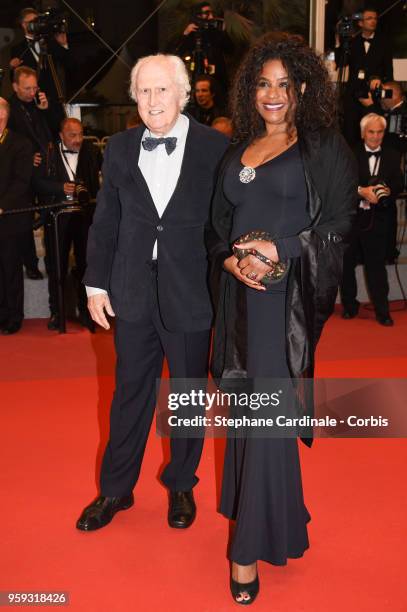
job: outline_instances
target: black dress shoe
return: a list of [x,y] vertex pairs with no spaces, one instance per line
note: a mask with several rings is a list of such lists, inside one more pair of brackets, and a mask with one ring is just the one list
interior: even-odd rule
[[76,524],[77,529],[84,531],[93,531],[101,528],[109,524],[116,513],[121,510],[128,510],[134,503],[133,493],[128,496],[122,497],[108,497],[100,496],[94,500],[91,504],[84,509]]
[[376,319],[379,324],[384,326],[388,326],[389,327],[394,325],[394,322],[392,318],[388,315],[386,316],[376,316]]
[[21,328],[21,324],[22,325],[20,321],[13,321],[15,322],[11,322],[4,324],[1,328],[1,333],[4,335],[11,335],[18,332]]
[[43,275],[39,269],[37,268],[33,268],[35,269],[26,269],[26,277],[32,280],[39,280],[43,279]]
[[90,333],[95,333],[96,329],[96,325],[95,323],[87,312],[79,312],[78,319],[79,323],[90,331]]
[[359,311],[359,303],[358,303],[352,308],[344,308],[342,315],[342,318],[346,320],[352,319],[356,317],[358,315]]
[[181,529],[188,528],[194,521],[196,514],[196,506],[195,504],[192,490],[184,492],[180,491],[169,491],[169,499],[168,522],[170,527]]
[[48,330],[52,331],[59,330],[59,325],[60,321],[59,320],[59,316],[56,314],[52,314],[47,324],[47,326]]
[[253,603],[257,596],[259,591],[259,581],[258,574],[253,582],[247,583],[242,583],[236,582],[232,577],[230,580],[230,587],[233,598],[235,602],[241,605],[249,605]]

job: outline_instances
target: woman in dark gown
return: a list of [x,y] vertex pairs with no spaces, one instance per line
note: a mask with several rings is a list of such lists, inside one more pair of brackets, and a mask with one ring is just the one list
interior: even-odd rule
[[[312,378],[314,350],[324,323],[332,311],[340,278],[344,239],[350,230],[357,192],[357,173],[352,156],[343,140],[331,126],[334,120],[334,95],[324,67],[315,54],[300,37],[278,32],[264,36],[249,52],[236,77],[232,99],[236,143],[227,154],[221,167],[213,205],[212,228],[208,241],[213,267],[214,300],[217,307],[212,369],[215,378],[224,380],[249,378],[256,390],[256,379],[293,379]],[[308,547],[307,523],[310,517],[303,501],[300,465],[296,438],[254,437],[249,434],[227,438],[220,512],[236,522],[229,550],[232,595],[237,603],[246,605],[253,602],[259,589],[257,560],[279,565],[285,565],[288,558],[300,558]],[[287,264],[288,272],[283,278],[270,284],[263,283],[276,262]],[[236,246],[237,238],[254,231],[267,232],[273,239],[251,240]],[[259,251],[267,260],[251,255],[236,257],[232,246]],[[309,413],[312,407],[303,394],[300,405]]]

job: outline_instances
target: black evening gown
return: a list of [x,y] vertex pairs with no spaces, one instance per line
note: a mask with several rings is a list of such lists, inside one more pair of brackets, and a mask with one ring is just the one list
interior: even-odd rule
[[[236,521],[228,557],[233,561],[245,566],[261,559],[277,565],[285,565],[288,558],[300,558],[308,547],[307,522],[311,519],[304,504],[297,438],[248,438],[228,438],[226,449],[220,510],[225,516]],[[280,260],[300,256],[300,246],[297,234],[308,225],[310,220],[306,210],[307,195],[305,179],[298,144],[294,144],[279,156],[257,167],[255,179],[247,184],[239,181],[239,173],[243,166],[238,155],[234,157],[226,171],[224,181],[224,193],[234,206],[232,241],[251,230],[266,230],[275,238]],[[248,335],[247,341],[248,349],[247,362],[248,378],[254,380],[258,378],[290,378],[286,354],[285,319],[286,279],[270,286],[265,293],[246,287]]]

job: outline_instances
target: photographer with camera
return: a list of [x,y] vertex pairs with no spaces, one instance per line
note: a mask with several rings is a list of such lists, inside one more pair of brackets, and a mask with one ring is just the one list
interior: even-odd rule
[[223,19],[215,18],[212,6],[209,2],[200,2],[192,7],[191,14],[191,20],[184,30],[182,38],[176,47],[175,52],[184,60],[191,75],[191,79],[194,84],[197,75],[207,74],[215,78],[221,90],[221,94],[225,97],[228,86],[228,79],[224,54],[232,53],[233,47],[229,37],[225,31]]
[[[75,260],[75,277],[77,288],[77,305],[79,313],[79,322],[93,333],[96,328],[88,312],[86,291],[82,281],[86,265],[86,253],[88,233],[94,210],[92,206],[85,206],[95,197],[99,187],[99,175],[102,163],[102,157],[98,148],[83,139],[83,128],[81,122],[74,118],[65,118],[60,127],[60,139],[34,171],[34,188],[43,202],[50,203],[76,199],[85,207],[80,212],[61,214],[58,221],[62,280],[67,276],[70,250],[72,246]],[[49,280],[49,300],[51,317],[48,322],[48,330],[59,330],[58,290],[56,274],[56,256],[54,247],[51,218],[45,224],[46,266]]]
[[391,94],[381,98],[380,102],[382,113],[387,122],[387,127],[384,141],[405,155],[407,152],[407,103],[405,99],[404,93],[400,83],[395,81],[391,81],[383,84],[382,88],[387,93]]
[[396,215],[395,200],[402,187],[400,167],[400,154],[383,142],[387,121],[379,114],[371,113],[362,118],[360,125],[361,129],[362,142],[354,151],[359,166],[358,211],[355,234],[344,256],[341,288],[341,296],[344,309],[343,319],[351,319],[357,316],[359,309],[355,268],[362,255],[368,288],[378,323],[384,326],[392,326],[393,322],[389,313],[388,295],[389,287],[385,265],[390,245],[395,243],[394,235]]
[[[392,53],[389,41],[384,35],[377,31],[378,19],[379,19],[377,9],[366,7],[362,13],[343,18],[338,23],[336,38],[335,60],[337,67],[342,69],[349,65],[349,76],[344,93],[343,102],[343,110],[344,118],[343,133],[349,144],[354,145],[358,138],[359,123],[366,110],[374,101],[374,92],[380,88],[383,82],[393,79]],[[356,22],[360,30],[354,34],[350,26],[352,22]]]
[[[44,14],[40,14],[34,9],[30,7],[23,9],[20,13],[18,20],[24,34],[24,40],[11,48],[10,58],[11,80],[15,69],[22,65],[28,66],[37,72],[40,87],[47,97],[53,107],[59,107],[58,125],[64,116],[60,103],[66,92],[66,81],[69,74],[74,68],[74,63],[68,43],[65,20],[62,13],[53,9]],[[52,74],[55,67],[55,75]]]

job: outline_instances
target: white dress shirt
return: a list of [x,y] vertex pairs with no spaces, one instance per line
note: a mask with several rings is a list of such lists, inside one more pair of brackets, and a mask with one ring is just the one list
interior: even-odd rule
[[[371,155],[368,160],[369,166],[370,176],[377,176],[379,171],[380,163],[380,158],[373,155]],[[358,206],[364,210],[370,210],[371,206],[369,201],[365,200],[361,200]],[[371,149],[365,145],[365,149],[367,154],[381,151],[381,146],[375,149]]]
[[74,182],[75,180],[79,153],[69,153],[65,151],[66,146],[61,142],[59,144],[60,154],[69,177],[70,181]]
[[[180,115],[172,129],[164,137],[177,137],[176,149],[168,156],[164,144],[160,144],[153,151],[146,151],[141,144],[140,149],[138,165],[146,182],[159,216],[161,218],[172,196],[177,184],[181,169],[185,148],[186,139],[189,127],[189,119],[184,115]],[[87,286],[86,289],[88,297],[100,293],[107,293],[105,290]],[[142,137],[141,142],[147,137],[160,137],[146,128]],[[157,259],[157,240],[153,246],[152,259]]]

